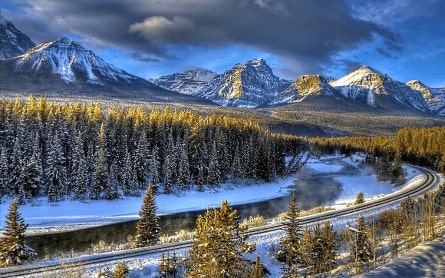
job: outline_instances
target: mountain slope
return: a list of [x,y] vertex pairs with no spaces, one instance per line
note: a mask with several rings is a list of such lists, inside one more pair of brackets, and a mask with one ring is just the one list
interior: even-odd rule
[[386,75],[366,66],[361,66],[361,67],[349,73],[340,79],[330,82],[331,85],[339,90],[346,97],[350,99],[362,102],[375,107],[388,105],[388,102],[397,102],[405,106],[422,112],[429,113],[430,111],[424,98],[420,92],[412,89],[404,83],[393,80]]
[[266,103],[273,99],[277,94],[289,85],[289,82],[281,79],[274,75],[271,68],[267,64],[265,60],[261,59],[255,59],[243,64],[237,64],[231,69],[221,74],[217,75],[193,95],[210,100],[220,105],[228,106],[247,107],[253,108]]
[[0,61],[0,79],[5,81],[0,83],[0,90],[8,92],[36,93],[48,95],[75,95],[80,94],[88,96],[99,96],[125,98],[135,98],[156,101],[169,101],[202,103],[203,101],[194,97],[182,95],[159,87],[146,80],[130,74],[106,62],[90,50],[66,38],[62,38],[58,40],[43,43],[27,51],[21,55]]
[[0,15],[0,60],[1,60],[16,56],[21,54],[27,50],[35,46],[31,39],[19,30],[10,22]]
[[164,76],[162,76],[156,79],[149,80],[156,85],[166,89],[184,94],[190,95],[202,88],[203,86],[217,75],[217,73],[205,69],[197,68],[182,72]]
[[311,96],[318,96],[322,95],[327,96],[333,96],[337,94],[336,90],[331,86],[329,84],[328,79],[320,75],[302,75],[295,80],[292,84],[283,91],[278,94],[270,103],[270,105],[274,105],[287,104],[304,101],[306,97]]

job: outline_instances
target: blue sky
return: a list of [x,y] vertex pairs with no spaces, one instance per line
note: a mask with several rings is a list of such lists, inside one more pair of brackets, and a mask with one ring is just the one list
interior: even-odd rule
[[445,87],[445,1],[438,0],[221,0],[13,0],[0,3],[0,11],[3,16],[38,43],[66,36],[91,49],[107,61],[131,73],[144,78],[152,78],[196,67],[200,67],[222,72],[237,64],[256,58],[264,58],[278,76],[291,80],[303,74],[321,74],[338,78],[362,64],[366,64],[400,81],[418,79],[430,87]]

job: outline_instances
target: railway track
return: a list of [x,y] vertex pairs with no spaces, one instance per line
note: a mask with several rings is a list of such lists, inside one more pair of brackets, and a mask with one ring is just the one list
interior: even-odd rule
[[[185,241],[129,250],[125,250],[111,253],[99,254],[96,256],[81,257],[63,260],[63,265],[59,262],[41,262],[5,268],[0,268],[0,277],[41,277],[47,274],[53,274],[62,269],[78,269],[117,261],[121,261],[157,253],[168,252],[175,250],[191,247],[192,241]],[[438,185],[440,179],[435,173],[430,170],[414,166],[411,166],[423,173],[410,181],[410,183],[416,183],[416,186],[410,185],[403,189],[378,199],[369,201],[362,204],[346,208],[326,212],[300,218],[303,225],[321,222],[337,217],[354,214],[376,209],[380,207],[399,203],[409,197],[416,197],[424,194]],[[282,230],[282,225],[279,223],[250,229],[249,228],[248,235],[257,235]]]

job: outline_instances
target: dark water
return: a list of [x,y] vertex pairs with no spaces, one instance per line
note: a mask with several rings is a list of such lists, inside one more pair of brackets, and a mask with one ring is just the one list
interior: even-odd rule
[[[40,257],[54,254],[58,252],[85,251],[94,243],[98,243],[101,239],[107,243],[126,242],[127,236],[135,234],[135,220],[130,222],[118,223],[110,225],[74,231],[32,236],[27,237],[28,244],[34,248],[38,253]],[[305,175],[306,177],[298,179],[292,187],[288,188],[281,188],[290,192],[294,190],[297,201],[301,209],[307,209],[321,205],[336,198],[341,191],[341,184],[334,180],[333,174],[314,174],[310,173]],[[267,219],[275,217],[280,213],[286,211],[289,205],[290,195],[289,196],[256,203],[234,206],[238,211],[242,219],[252,216],[260,215]],[[160,223],[163,234],[174,235],[176,231],[183,229],[193,231],[197,217],[206,211],[197,211],[160,216]]]

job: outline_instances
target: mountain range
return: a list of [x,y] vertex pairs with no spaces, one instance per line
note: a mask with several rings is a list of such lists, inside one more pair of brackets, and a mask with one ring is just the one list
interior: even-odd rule
[[323,97],[323,102],[338,99],[353,106],[357,104],[364,105],[371,108],[389,110],[394,109],[415,111],[432,115],[445,116],[445,88],[429,88],[417,79],[405,83],[394,80],[387,75],[367,66],[362,66],[336,80],[320,75],[302,75],[291,81],[282,79],[275,75],[270,67],[264,59],[254,59],[243,64],[237,64],[223,73],[216,73],[205,69],[197,68],[148,80],[133,75],[106,62],[92,51],[67,38],[42,43],[36,46],[31,39],[0,15],[0,92],[36,93],[46,95],[74,96],[79,95],[98,96],[166,102],[187,102],[251,108],[272,107],[309,102],[316,102]]

